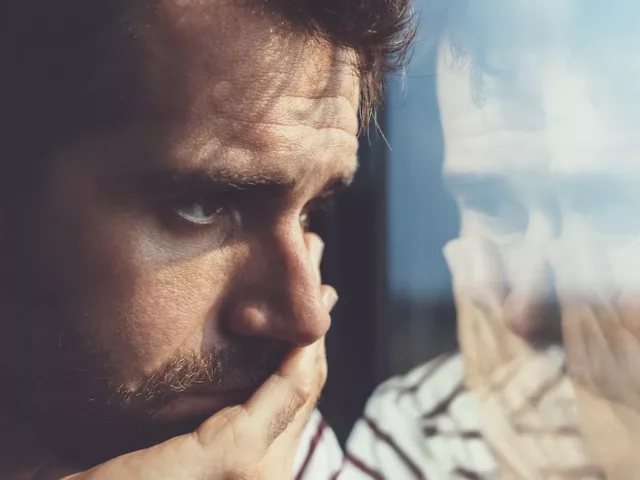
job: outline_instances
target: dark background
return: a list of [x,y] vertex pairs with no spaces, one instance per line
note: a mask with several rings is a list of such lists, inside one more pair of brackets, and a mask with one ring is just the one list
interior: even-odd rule
[[442,255],[442,248],[447,240],[455,236],[458,228],[457,210],[445,191],[441,179],[442,157],[442,137],[435,94],[433,54],[421,51],[419,42],[412,63],[405,76],[390,78],[387,83],[387,101],[378,114],[378,123],[361,140],[359,159],[360,169],[353,186],[341,196],[335,209],[313,227],[323,236],[327,245],[323,265],[323,280],[337,288],[341,298],[334,311],[332,327],[327,340],[329,379],[319,407],[342,443],[363,410],[366,400],[378,384],[391,376],[401,374],[441,353],[455,349],[455,317],[450,286],[450,277]]

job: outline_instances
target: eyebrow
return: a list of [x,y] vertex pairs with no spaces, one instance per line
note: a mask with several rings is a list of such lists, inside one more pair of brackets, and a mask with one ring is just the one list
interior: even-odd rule
[[[297,187],[295,179],[272,175],[248,174],[220,171],[210,171],[197,169],[184,171],[171,169],[148,172],[142,172],[134,176],[134,185],[144,190],[158,194],[170,192],[194,192],[216,194],[237,193],[241,192],[250,193],[261,193],[274,195],[283,195]],[[321,188],[319,194],[324,195],[336,193],[350,186],[356,173],[345,175],[333,175]]]

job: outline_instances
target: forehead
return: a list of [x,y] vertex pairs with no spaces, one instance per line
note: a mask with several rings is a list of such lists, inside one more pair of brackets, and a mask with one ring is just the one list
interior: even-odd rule
[[606,62],[583,51],[580,56],[558,47],[526,57],[526,53],[507,70],[495,75],[474,76],[470,62],[461,64],[452,59],[451,49],[446,44],[440,49],[438,61],[438,95],[446,149],[445,169],[458,171],[549,172],[565,175],[613,170],[630,173],[640,173],[640,163],[635,159],[640,143],[640,109],[630,108],[629,102],[638,97],[637,79],[640,74],[640,65],[637,52],[611,50]]
[[[327,95],[342,96],[355,106],[358,100],[354,79],[353,59],[349,53],[322,40],[310,39],[305,35],[285,27],[277,17],[241,6],[241,2],[226,0],[203,1],[193,0],[163,0],[147,26],[142,19],[138,29],[142,43],[146,46],[145,56],[151,72],[165,78],[170,72],[158,70],[168,65],[181,66],[188,70],[188,74],[178,78],[183,81],[195,83],[191,87],[202,94],[226,94],[215,88],[218,83],[232,83],[237,91],[268,95],[283,93],[290,95],[313,96]],[[144,19],[144,13],[138,17]]]
[[163,142],[170,151],[168,157],[189,162],[188,168],[210,167],[213,158],[216,165],[229,170],[279,169],[285,163],[288,175],[297,175],[296,169],[305,170],[311,160],[323,160],[330,157],[335,161],[353,162],[357,143],[358,80],[350,52],[284,29],[274,17],[221,1],[207,2],[180,0],[163,0],[155,12],[135,12],[131,22],[136,33],[136,49],[139,62],[139,75],[153,113],[153,127],[165,130]]

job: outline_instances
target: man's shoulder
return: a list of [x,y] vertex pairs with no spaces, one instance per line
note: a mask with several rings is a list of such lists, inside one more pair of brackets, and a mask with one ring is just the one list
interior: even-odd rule
[[367,409],[375,409],[379,406],[387,407],[393,404],[397,405],[401,404],[406,407],[402,409],[405,414],[412,414],[421,415],[437,405],[444,399],[457,396],[465,392],[463,382],[462,360],[458,354],[448,354],[439,357],[410,371],[405,375],[393,377],[380,385],[374,392],[367,404]]
[[301,437],[294,465],[294,480],[328,479],[334,477],[341,467],[343,459],[343,453],[333,431],[318,410],[313,410],[308,423]]
[[457,354],[448,354],[436,358],[416,368],[404,375],[391,378],[378,387],[367,402],[364,419],[393,430],[405,428],[428,431],[442,419],[453,417],[471,427],[477,427],[477,420],[471,396],[464,386],[462,358]]
[[[456,474],[490,472],[493,468],[494,462],[481,433],[478,417],[472,395],[464,387],[462,358],[454,354],[439,357],[411,371],[405,375],[392,378],[378,387],[367,403],[364,416],[356,425],[349,440],[347,448],[347,460],[342,478],[434,478],[441,479],[456,478]],[[476,478],[492,478],[482,474]]]

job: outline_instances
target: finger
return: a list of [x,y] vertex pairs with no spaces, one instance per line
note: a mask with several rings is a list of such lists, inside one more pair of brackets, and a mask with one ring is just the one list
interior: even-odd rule
[[306,245],[310,255],[312,262],[312,264],[316,269],[318,275],[318,279],[322,278],[320,277],[320,269],[325,246],[323,240],[317,234],[311,233],[306,233],[304,237]]
[[562,352],[556,349],[543,350],[525,358],[518,364],[518,368],[514,375],[510,377],[508,383],[502,386],[501,395],[508,413],[521,412],[529,407],[538,408],[537,402],[543,398],[561,379],[564,362]]
[[[315,405],[326,378],[326,362],[324,350],[324,338],[309,347],[296,350],[286,359],[279,371],[266,382],[247,403],[246,408],[249,415],[253,419],[252,423],[265,429],[266,433],[267,448],[287,429],[300,413],[304,417]],[[302,418],[299,422],[306,424],[306,418]]]
[[232,408],[213,416],[200,427],[197,433],[199,442],[205,448],[210,445],[215,446],[215,441],[222,427],[233,429],[233,435],[237,442],[242,444],[244,450],[259,458],[263,456],[271,445],[294,420],[299,412],[311,411],[311,408],[303,409],[308,404],[315,404],[326,378],[326,360],[322,361],[324,354],[323,341],[319,341],[307,347],[296,349],[287,356],[278,370],[266,380],[263,384],[244,405]]
[[503,305],[506,289],[500,263],[495,252],[481,240],[473,238],[465,238],[452,241],[445,248],[444,253],[451,270],[459,325],[459,339],[465,353],[465,363],[468,380],[475,386],[481,386],[488,374],[505,361],[511,347],[506,339],[508,333],[504,327],[504,318]]
[[485,242],[479,239],[471,238],[461,238],[449,242],[444,249],[444,255],[451,271],[454,289],[457,294],[477,300],[483,303],[488,302],[492,309],[501,309],[507,292],[502,267],[495,251]]
[[567,370],[572,380],[598,394],[624,402],[635,402],[635,389],[629,387],[631,379],[636,377],[635,342],[626,329],[629,320],[614,301],[617,293],[610,267],[604,254],[598,247],[583,240],[578,242],[556,242],[549,254],[550,261],[554,269],[562,310],[562,325],[567,355]]
[[315,366],[316,381],[314,390],[308,395],[309,399],[300,409],[295,415],[293,419],[283,430],[275,441],[282,441],[282,444],[297,445],[297,443],[309,423],[310,417],[318,402],[328,375],[328,370],[325,339],[318,340],[316,355]]
[[338,294],[334,288],[328,285],[321,285],[321,295],[322,301],[325,306],[330,313],[337,303],[339,298]]

